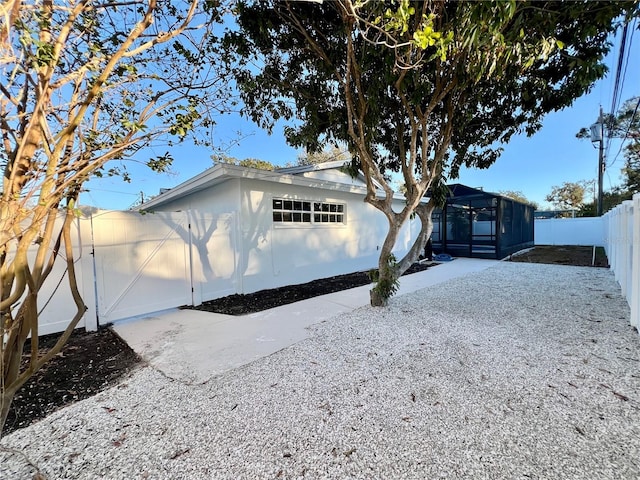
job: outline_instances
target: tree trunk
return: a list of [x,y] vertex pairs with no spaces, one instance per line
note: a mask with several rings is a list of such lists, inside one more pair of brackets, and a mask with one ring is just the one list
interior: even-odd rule
[[382,307],[388,306],[388,298],[385,298],[374,288],[370,290],[370,300],[371,306]]
[[401,274],[397,268],[395,256],[393,255],[392,250],[397,240],[398,234],[404,222],[399,220],[397,216],[393,220],[389,219],[389,230],[381,249],[379,258],[377,275],[375,279],[377,283],[370,292],[371,306],[387,306],[389,298],[397,291],[398,283],[398,279]]
[[407,253],[398,263],[399,275],[401,275],[419,258],[432,234],[433,228],[432,214],[435,207],[431,201],[426,204],[421,204],[416,207],[415,212],[421,222],[421,229],[414,243]]
[[2,429],[3,429],[10,410],[11,405],[16,392],[12,390],[3,389],[0,394],[0,438],[2,438]]
[[430,202],[418,205],[415,211],[421,222],[421,230],[413,244],[405,256],[397,262],[391,251],[395,245],[402,223],[390,221],[389,230],[382,247],[380,254],[376,284],[370,292],[370,301],[372,306],[387,306],[390,297],[394,295],[399,285],[399,278],[419,257],[431,235],[433,227],[431,216],[435,206]]

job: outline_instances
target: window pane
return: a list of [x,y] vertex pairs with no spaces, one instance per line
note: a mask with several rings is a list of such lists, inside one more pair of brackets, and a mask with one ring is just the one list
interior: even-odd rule
[[339,223],[343,223],[343,215],[336,215],[336,221]]
[[315,204],[314,202],[314,211],[321,211],[321,203],[316,202]]
[[337,210],[337,205],[335,204],[331,204],[330,207],[330,212],[336,212]]
[[321,219],[321,218],[320,214],[314,214],[314,222],[316,223],[320,223]]
[[282,200],[278,199],[273,199],[273,208],[276,209],[282,209]]
[[280,212],[273,212],[273,221],[278,222],[282,222],[282,213]]
[[302,202],[298,201],[295,201],[294,204],[294,210],[301,211],[302,209]]
[[327,214],[323,214],[322,217],[322,223],[328,223],[328,216]]
[[309,213],[304,213],[303,216],[303,222],[307,222],[310,223],[311,221],[311,214]]
[[291,217],[291,213],[289,212],[283,212],[283,221],[286,222],[290,222],[292,221]]
[[285,200],[284,203],[284,209],[287,210],[292,210],[293,208],[293,202],[291,201]]
[[342,213],[343,211],[344,205],[343,205],[339,204],[341,205],[337,205],[337,212],[338,212]]
[[294,212],[293,214],[292,212],[292,217],[294,222],[300,222],[302,219],[302,214],[298,212]]
[[322,206],[322,211],[324,212],[328,212],[329,210],[329,204],[323,203]]
[[336,221],[336,216],[335,214],[331,214],[330,216],[329,214],[329,220],[331,223],[335,223]]
[[303,202],[303,210],[306,211],[311,211],[311,202]]

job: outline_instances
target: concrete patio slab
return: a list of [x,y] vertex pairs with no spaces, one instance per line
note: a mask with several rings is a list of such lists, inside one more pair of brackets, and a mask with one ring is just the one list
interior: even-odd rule
[[[169,377],[189,383],[204,383],[214,376],[272,354],[310,336],[308,327],[344,313],[369,304],[369,285],[321,296],[243,316],[234,316],[191,310],[175,310],[116,323],[113,328],[142,358]],[[459,258],[422,272],[402,277],[398,295],[408,293],[494,266],[498,261],[475,259]]]

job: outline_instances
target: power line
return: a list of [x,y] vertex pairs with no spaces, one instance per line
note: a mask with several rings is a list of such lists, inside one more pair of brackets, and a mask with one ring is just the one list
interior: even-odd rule
[[635,120],[636,115],[640,106],[640,96],[637,102],[633,113],[629,122],[625,133],[623,137],[622,136],[622,141],[619,149],[614,159],[609,166],[612,166],[616,161],[618,157],[622,151],[624,144],[628,137],[629,132]]
[[[621,94],[624,90],[624,85],[627,73],[627,70],[630,58],[631,53],[631,49],[633,45],[633,38],[636,28],[637,22],[637,18],[634,18],[630,36],[627,44],[626,59],[624,69],[622,73],[622,77],[620,87]],[[616,110],[611,112],[615,114],[619,107],[619,100],[616,106]]]
[[611,107],[611,112],[613,115],[617,111],[619,100],[620,92],[620,88],[622,81],[622,73],[627,42],[628,26],[628,22],[623,28],[620,44],[618,52],[618,60],[616,69],[616,73]]
[[[627,73],[627,70],[631,54],[631,50],[633,45],[633,39],[637,23],[637,18],[634,18],[630,34],[627,42],[626,40],[628,24],[625,24],[623,31],[623,38],[621,41],[621,46],[619,51],[618,66],[618,70],[616,73],[616,87],[612,101],[612,106],[611,115],[616,116],[619,109],[620,96],[624,89],[624,85]],[[606,165],[607,168],[613,166],[616,162],[618,157],[622,150],[624,142],[629,131],[628,128],[621,145],[613,160]],[[607,139],[605,158],[610,158],[610,151],[612,139],[609,135]],[[620,72],[619,68],[623,58],[625,59],[624,66],[620,77]],[[626,53],[623,49],[626,42]]]
[[[617,111],[618,107],[621,88],[621,84],[623,83],[623,69],[627,40],[628,28],[629,24],[625,23],[622,33],[620,43],[618,50],[618,59],[614,83],[612,98],[611,109],[610,108],[611,115],[615,115]],[[606,140],[605,157],[608,157],[612,139],[610,135]],[[603,121],[602,117],[599,121]]]

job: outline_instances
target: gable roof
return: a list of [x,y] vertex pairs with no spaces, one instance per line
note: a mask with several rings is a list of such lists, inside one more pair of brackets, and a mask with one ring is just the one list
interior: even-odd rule
[[[308,172],[340,168],[345,162],[340,161],[336,162],[327,162],[320,164],[292,167],[271,171],[239,166],[231,164],[220,163],[189,179],[173,188],[164,191],[152,199],[136,208],[140,210],[149,210],[183,197],[215,186],[232,179],[250,179],[275,183],[325,189],[350,193],[366,195],[366,186],[362,184],[338,182],[329,180],[320,180],[313,178],[306,178],[301,174]],[[399,195],[398,198],[405,198]]]

